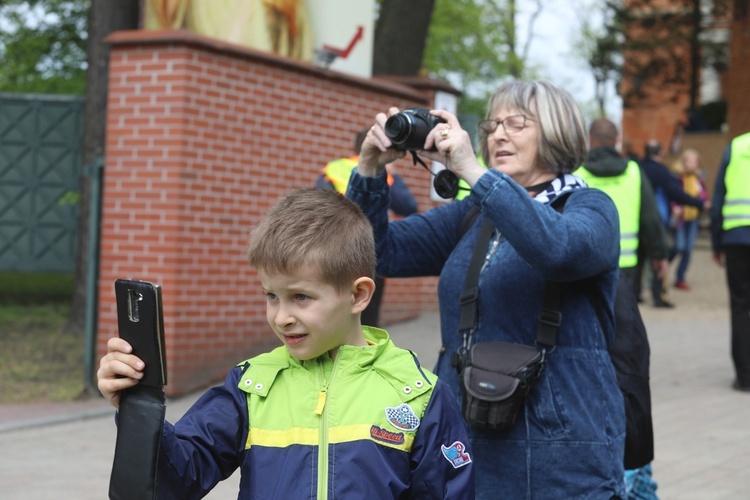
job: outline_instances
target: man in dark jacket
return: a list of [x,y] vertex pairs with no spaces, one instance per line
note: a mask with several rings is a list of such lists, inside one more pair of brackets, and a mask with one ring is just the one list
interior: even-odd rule
[[[688,195],[684,190],[682,185],[678,178],[674,176],[662,162],[661,152],[662,148],[660,143],[656,139],[651,139],[646,143],[644,159],[640,162],[641,170],[648,178],[653,188],[657,206],[664,229],[668,229],[671,210],[671,205],[684,205],[693,206],[703,210],[708,207],[702,199]],[[663,279],[653,279],[651,285],[652,296],[656,307],[675,307],[666,298],[666,291]]]
[[[661,278],[665,277],[668,267],[667,255],[668,249],[665,228],[661,221],[650,182],[635,162],[621,156],[615,148],[618,132],[614,123],[606,119],[600,119],[592,122],[589,133],[590,146],[589,157],[584,169],[579,170],[576,174],[589,173],[583,177],[589,185],[603,190],[612,197],[620,212],[623,254],[621,254],[620,273],[626,277],[633,291],[640,289],[640,270],[635,249],[640,248],[643,255],[650,260],[654,273]],[[633,228],[627,228],[629,223],[622,221],[633,211],[636,220],[632,221]],[[633,181],[626,185],[626,170],[632,167]],[[632,258],[628,259],[624,253],[629,246],[633,250]],[[627,233],[634,229],[629,245]],[[617,195],[615,190],[622,191],[622,196]]]
[[620,155],[615,148],[618,132],[616,125],[608,119],[597,119],[591,125],[589,131],[589,161],[575,172],[591,186],[600,189],[611,197],[617,207],[620,220],[620,275],[615,302],[615,339],[610,351],[626,404],[625,484],[631,498],[656,498],[657,483],[652,479],[653,441],[650,389],[648,380],[650,352],[646,330],[640,315],[633,291],[636,281],[640,279],[637,264],[639,246],[651,262],[655,276],[664,277],[668,268],[666,234],[658,212],[650,183],[636,162]]
[[734,138],[724,151],[715,182],[714,204],[711,211],[711,231],[714,262],[726,268],[727,283],[730,299],[731,323],[731,351],[736,377],[732,387],[738,391],[750,392],[750,132]]

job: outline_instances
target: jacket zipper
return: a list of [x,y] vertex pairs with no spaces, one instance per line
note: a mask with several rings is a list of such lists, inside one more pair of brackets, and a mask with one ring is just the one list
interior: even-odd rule
[[337,367],[338,356],[334,359],[330,377],[327,382],[324,377],[323,361],[319,360],[319,373],[321,389],[319,393],[317,406],[314,412],[321,417],[319,423],[318,462],[318,477],[317,498],[324,500],[328,498],[328,465],[329,460],[328,453],[328,416],[327,395]]
[[483,272],[486,266],[499,245],[502,235],[496,229],[492,240],[480,270],[480,274]]

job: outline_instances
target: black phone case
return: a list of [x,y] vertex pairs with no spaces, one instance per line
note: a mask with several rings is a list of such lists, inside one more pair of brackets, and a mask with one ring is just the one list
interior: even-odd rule
[[139,384],[159,388],[167,384],[167,370],[165,353],[161,287],[157,284],[138,280],[117,279],[115,283],[119,336],[128,342],[133,348],[133,354],[137,356],[145,363],[144,375]]

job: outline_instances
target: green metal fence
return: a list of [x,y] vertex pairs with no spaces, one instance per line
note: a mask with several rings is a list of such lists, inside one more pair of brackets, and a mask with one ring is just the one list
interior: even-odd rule
[[41,95],[0,94],[0,270],[31,272],[73,272],[75,267],[76,239],[79,209],[78,197],[81,172],[80,144],[83,125],[83,99],[78,97]]

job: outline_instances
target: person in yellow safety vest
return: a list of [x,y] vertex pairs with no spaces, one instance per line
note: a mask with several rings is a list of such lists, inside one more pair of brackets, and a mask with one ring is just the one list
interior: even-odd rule
[[[354,141],[354,148],[355,156],[336,159],[328,163],[322,170],[316,182],[317,187],[336,190],[344,195],[348,186],[352,171],[358,165],[358,157],[362,144],[370,128],[357,132]],[[401,176],[396,173],[394,164],[388,164],[387,182],[390,187],[389,209],[396,215],[404,217],[417,212],[418,208],[417,200]],[[363,325],[380,327],[380,305],[385,287],[385,279],[379,276],[375,278],[376,288],[369,305],[362,314],[361,319]]]
[[643,248],[645,254],[651,261],[655,274],[661,278],[665,276],[668,269],[668,249],[665,229],[661,221],[655,201],[653,190],[647,177],[643,175],[637,163],[621,156],[615,148],[618,132],[616,125],[608,119],[597,119],[591,125],[589,131],[590,150],[588,162],[574,173],[580,177],[591,187],[600,189],[609,195],[617,206],[620,222],[621,251],[619,264],[621,274],[625,276],[633,290],[640,289],[636,286],[640,276],[637,267],[638,262],[637,251],[640,244]]
[[[454,202],[462,199],[469,195],[471,191],[470,187],[464,180],[459,180],[459,189],[458,193],[454,198]],[[486,166],[482,157],[478,155],[477,158],[479,164],[486,168]]]
[[725,267],[731,307],[731,351],[736,377],[733,383],[733,389],[750,393],[750,133],[746,133],[733,139],[724,152],[715,181],[713,203],[711,207],[711,237],[714,262]]
[[[618,210],[620,226],[620,244],[621,250],[619,263],[621,279],[625,278],[633,291],[635,280],[640,280],[640,270],[638,266],[638,245],[644,245],[644,254],[650,258],[655,274],[661,278],[665,276],[668,269],[666,233],[657,208],[654,194],[648,178],[642,174],[639,165],[634,161],[622,157],[615,147],[619,131],[614,123],[606,119],[597,119],[591,125],[589,131],[589,158],[585,165],[574,172],[591,187],[602,190],[612,198]],[[638,492],[638,498],[656,498],[657,483],[652,479],[651,463],[625,471],[626,491]]]

